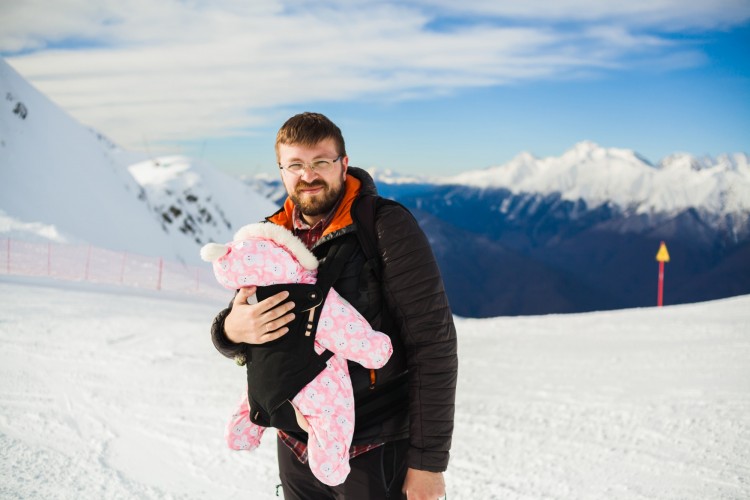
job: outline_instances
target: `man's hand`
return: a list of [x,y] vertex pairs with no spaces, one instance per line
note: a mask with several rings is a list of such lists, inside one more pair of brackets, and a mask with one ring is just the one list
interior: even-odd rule
[[285,291],[281,292],[255,304],[248,304],[247,299],[253,297],[256,291],[256,286],[241,288],[235,296],[230,314],[225,318],[224,329],[229,340],[235,343],[262,344],[276,339],[287,333],[289,329],[285,325],[294,319],[294,313],[289,313],[295,305],[292,301],[279,305],[288,298],[289,293]]
[[407,471],[402,490],[408,500],[437,500],[445,495],[445,484],[442,472],[433,472],[425,471],[409,468]]

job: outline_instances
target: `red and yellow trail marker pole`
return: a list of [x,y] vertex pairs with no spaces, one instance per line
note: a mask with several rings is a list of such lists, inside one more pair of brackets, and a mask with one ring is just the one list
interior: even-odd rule
[[657,306],[660,307],[663,305],[663,294],[664,272],[664,266],[665,262],[669,262],[670,258],[664,241],[662,241],[656,256],[656,259],[659,263],[658,288]]

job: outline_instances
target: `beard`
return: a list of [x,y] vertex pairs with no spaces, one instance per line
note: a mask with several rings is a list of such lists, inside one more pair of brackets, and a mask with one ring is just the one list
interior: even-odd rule
[[[299,209],[302,214],[306,216],[318,216],[327,214],[337,203],[344,189],[343,181],[336,186],[332,186],[321,179],[319,179],[310,183],[300,180],[295,187],[294,193],[290,194],[290,198]],[[302,189],[308,189],[315,187],[321,187],[324,189],[319,193],[313,196],[307,195],[300,195]]]

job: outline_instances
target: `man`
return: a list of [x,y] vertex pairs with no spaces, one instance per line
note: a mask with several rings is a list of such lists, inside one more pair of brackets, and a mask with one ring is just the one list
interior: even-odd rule
[[[411,214],[397,203],[385,203],[378,207],[374,220],[379,262],[368,261],[360,243],[346,261],[333,287],[367,319],[374,329],[390,335],[395,352],[382,369],[369,371],[356,364],[349,363],[357,413],[350,462],[352,470],[344,483],[333,488],[318,482],[306,464],[306,436],[300,428],[279,429],[278,453],[280,477],[286,499],[367,499],[398,498],[399,488],[409,500],[435,499],[445,494],[443,471],[447,468],[453,425],[457,364],[456,332],[438,268],[426,238]],[[355,208],[363,196],[376,194],[375,186],[368,173],[350,166],[341,130],[324,115],[306,112],[289,119],[279,130],[276,142],[277,161],[288,197],[282,209],[266,219],[294,231],[321,261],[319,280],[344,241],[356,241]],[[247,303],[256,291],[251,287],[239,290],[230,306],[216,317],[212,329],[213,342],[221,353],[231,358],[241,352],[246,344],[261,344],[278,339],[288,332],[294,306],[284,291],[251,305]]]

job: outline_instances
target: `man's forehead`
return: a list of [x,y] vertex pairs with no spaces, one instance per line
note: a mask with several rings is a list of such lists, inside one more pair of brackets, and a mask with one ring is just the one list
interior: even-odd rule
[[278,144],[278,156],[287,159],[301,159],[319,156],[328,156],[336,154],[336,147],[333,139],[326,139],[313,145],[293,144]]

